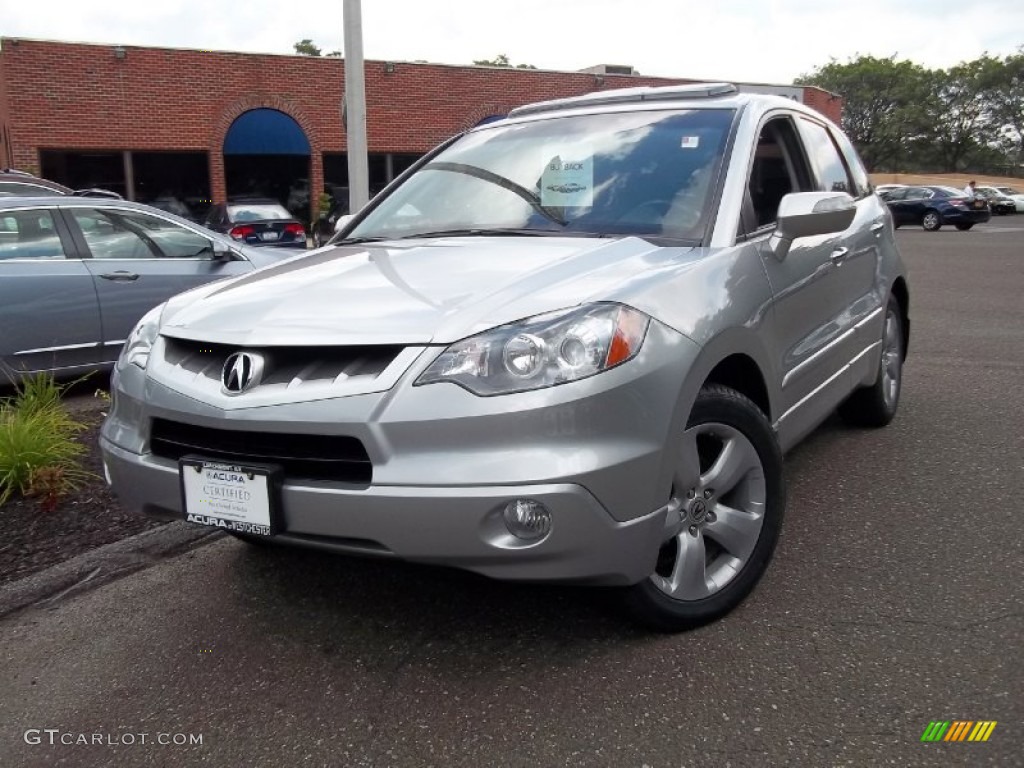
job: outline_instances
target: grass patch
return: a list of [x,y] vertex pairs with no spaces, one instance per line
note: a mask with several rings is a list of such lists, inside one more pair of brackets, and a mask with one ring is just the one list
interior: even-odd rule
[[0,506],[16,493],[31,497],[38,497],[43,509],[53,509],[64,495],[74,490],[93,475],[81,467],[81,459],[87,448],[73,438],[86,428],[68,413],[60,399],[65,387],[58,386],[50,375],[42,375],[23,380],[14,397],[0,401]]

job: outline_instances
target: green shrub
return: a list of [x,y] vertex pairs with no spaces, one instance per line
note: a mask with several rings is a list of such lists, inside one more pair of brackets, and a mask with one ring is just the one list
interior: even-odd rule
[[60,399],[63,389],[55,384],[50,376],[29,378],[20,386],[16,396],[0,403],[0,504],[4,503],[16,492],[26,496],[39,496],[44,508],[53,508],[62,496],[80,486],[91,474],[82,468],[80,461],[87,448],[73,438],[86,427],[75,421],[65,409]]
[[18,387],[14,404],[17,409],[28,412],[63,409],[61,398],[63,392],[66,387],[58,386],[51,375],[42,374],[25,379]]

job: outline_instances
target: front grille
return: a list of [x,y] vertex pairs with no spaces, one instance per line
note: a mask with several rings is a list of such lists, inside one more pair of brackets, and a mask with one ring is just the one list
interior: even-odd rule
[[153,419],[149,446],[154,455],[175,461],[188,454],[240,464],[253,463],[275,464],[282,467],[287,479],[325,480],[368,486],[372,479],[372,464],[362,442],[357,438],[348,436],[315,435],[240,431],[205,428],[163,419]]
[[[334,347],[328,346],[306,347],[245,347],[246,350],[260,353],[266,361],[264,377],[258,388],[290,389],[309,384],[338,384],[345,381],[377,378],[392,362],[404,347],[385,345]],[[165,338],[164,361],[174,368],[195,379],[207,379],[219,384],[223,367],[229,355],[243,348],[235,346]]]

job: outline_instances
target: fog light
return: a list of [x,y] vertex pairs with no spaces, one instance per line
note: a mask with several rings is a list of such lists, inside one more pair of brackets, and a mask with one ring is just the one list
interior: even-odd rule
[[509,502],[506,506],[503,514],[506,527],[510,533],[520,539],[531,541],[542,539],[551,531],[551,513],[541,504],[535,501],[527,499],[520,499]]

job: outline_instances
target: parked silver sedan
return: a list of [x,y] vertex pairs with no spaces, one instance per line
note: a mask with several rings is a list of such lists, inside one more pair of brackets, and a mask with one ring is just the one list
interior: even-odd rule
[[712,621],[740,603],[764,573],[779,536],[785,503],[781,455],[837,408],[856,424],[881,426],[896,414],[909,332],[907,279],[896,247],[891,219],[845,135],[819,114],[787,99],[739,93],[727,84],[602,92],[521,108],[440,148],[358,214],[326,248],[297,260],[178,296],[147,314],[130,336],[113,376],[114,403],[101,435],[111,485],[127,505],[144,513],[217,527],[244,539],[461,567],[496,578],[615,585],[636,617],[670,631]]
[[49,372],[63,378],[112,367],[131,329],[147,311],[182,291],[210,281],[240,275],[276,262],[298,252],[265,253],[261,250],[242,248],[228,239],[178,217],[150,207],[121,200],[62,197],[28,198],[11,197],[0,200],[0,385],[10,383],[29,373]]

